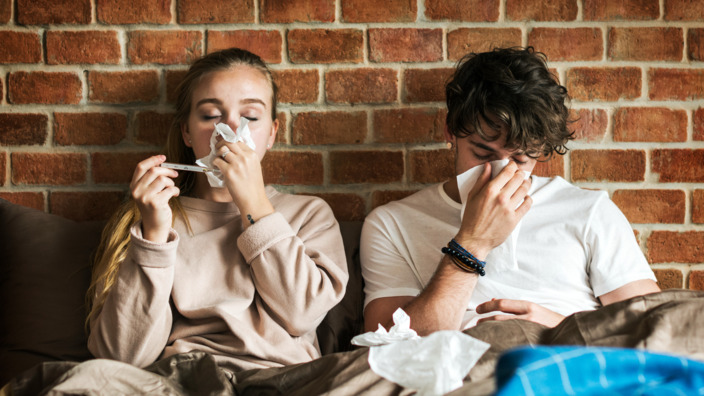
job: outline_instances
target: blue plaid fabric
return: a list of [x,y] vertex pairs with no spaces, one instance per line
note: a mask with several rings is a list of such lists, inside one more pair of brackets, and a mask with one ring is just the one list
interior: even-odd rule
[[581,395],[704,395],[704,362],[671,355],[652,353],[643,350],[619,348],[560,346],[519,347],[503,354],[499,360],[496,373],[497,381],[497,395]]

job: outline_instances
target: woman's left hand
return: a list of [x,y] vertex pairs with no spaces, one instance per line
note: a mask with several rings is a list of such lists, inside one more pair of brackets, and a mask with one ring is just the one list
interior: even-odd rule
[[498,299],[493,299],[476,306],[476,312],[480,314],[492,312],[496,311],[513,314],[514,315],[495,315],[479,319],[478,323],[486,321],[490,321],[494,320],[498,321],[514,319],[521,319],[535,322],[550,327],[556,327],[565,317],[540,305],[524,300]]
[[256,220],[274,212],[273,207],[267,197],[261,168],[260,159],[256,153],[243,142],[231,143],[221,140],[216,145],[216,151],[218,155],[213,161],[213,166],[217,167],[222,172],[225,185],[241,213],[243,225],[247,227],[250,223],[246,215],[251,216],[252,220]]

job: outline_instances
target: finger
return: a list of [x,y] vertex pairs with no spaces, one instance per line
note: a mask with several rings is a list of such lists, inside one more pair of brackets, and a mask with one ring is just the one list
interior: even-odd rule
[[519,314],[523,314],[528,311],[527,302],[522,300],[500,299],[496,299],[481,304],[475,309],[479,313],[484,313],[496,311],[507,313]]
[[166,156],[162,155],[156,155],[148,158],[138,163],[133,174],[132,181],[134,182],[142,178],[147,171],[154,167],[158,166],[166,160]]
[[[175,170],[167,168],[163,168],[158,166],[154,166],[154,167],[147,169],[147,171],[143,173],[139,179],[133,179],[130,184],[130,189],[134,191],[138,190],[143,187],[152,184],[158,177],[175,178],[178,176],[178,172]],[[135,172],[135,176],[138,174]]]
[[504,186],[513,178],[517,171],[518,167],[516,163],[511,160],[499,173],[492,181],[493,181],[500,186]]
[[512,207],[517,209],[519,204],[526,198],[530,189],[532,182],[530,178],[529,178],[522,181],[511,197],[511,201]]
[[517,215],[522,217],[528,212],[531,207],[533,202],[532,198],[531,198],[528,194],[520,205],[516,210]]
[[470,191],[469,190],[468,196],[472,196],[478,194],[479,191],[490,181],[491,177],[491,166],[488,162],[483,165],[484,167],[478,179]]
[[143,182],[138,184],[136,188],[132,191],[133,198],[141,202],[145,203],[149,202],[151,198],[165,189],[175,186],[175,183],[173,179],[167,176],[161,175],[155,178],[150,182],[147,183],[144,179],[148,178],[151,172],[142,178]]
[[519,317],[514,315],[496,315],[492,316],[479,319],[477,323],[493,321],[503,321],[515,319],[519,319]]

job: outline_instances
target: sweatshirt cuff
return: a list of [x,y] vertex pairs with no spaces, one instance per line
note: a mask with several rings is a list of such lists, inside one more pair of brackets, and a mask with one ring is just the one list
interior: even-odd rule
[[296,236],[296,234],[282,214],[277,211],[271,214],[261,218],[257,222],[246,229],[238,238],[237,243],[239,249],[248,264],[257,256],[273,245],[284,239]]
[[145,267],[156,267],[160,268],[172,266],[176,258],[179,239],[178,233],[171,227],[168,238],[166,243],[155,243],[143,238],[141,226],[141,221],[133,225],[130,231],[131,235],[130,246],[128,250],[128,255],[131,260]]

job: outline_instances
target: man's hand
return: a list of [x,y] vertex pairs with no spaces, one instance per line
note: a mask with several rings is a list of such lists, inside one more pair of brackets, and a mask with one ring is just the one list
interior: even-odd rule
[[499,314],[492,316],[479,319],[477,323],[494,320],[499,321],[514,319],[521,319],[530,321],[550,327],[556,327],[565,317],[540,305],[527,301],[522,300],[500,299],[493,299],[481,304],[476,307],[476,312],[482,314],[496,311],[500,312],[514,314],[512,315],[503,315]]

